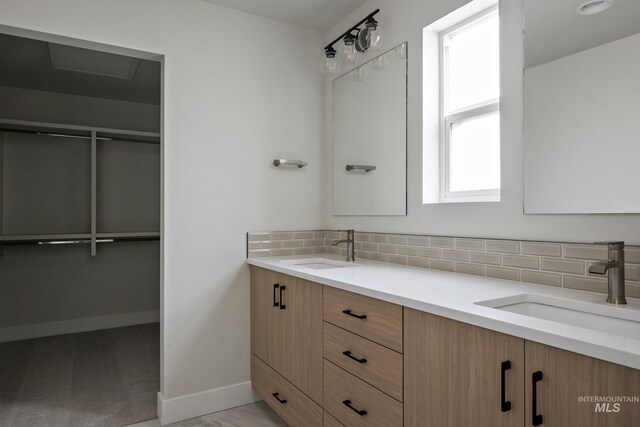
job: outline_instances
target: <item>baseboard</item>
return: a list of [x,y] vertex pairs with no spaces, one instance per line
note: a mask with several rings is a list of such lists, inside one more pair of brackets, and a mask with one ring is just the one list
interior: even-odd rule
[[10,327],[0,328],[0,342],[5,342],[66,334],[113,328],[158,322],[159,320],[159,310],[152,310],[143,312],[129,313],[87,318],[74,319],[68,320],[25,325]]
[[262,399],[253,391],[250,380],[247,382],[241,383],[201,392],[169,399],[163,398],[162,394],[158,392],[158,414],[161,424],[164,425],[181,421],[255,402]]

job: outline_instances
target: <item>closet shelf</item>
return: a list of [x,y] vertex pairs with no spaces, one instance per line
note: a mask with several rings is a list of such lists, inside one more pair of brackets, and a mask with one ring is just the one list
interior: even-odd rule
[[[37,244],[40,242],[65,241],[86,240],[92,237],[90,233],[85,233],[73,234],[52,234],[30,235],[4,235],[0,236],[0,244]],[[151,240],[159,240],[160,236],[160,232],[126,232],[122,233],[97,233],[96,239],[111,239],[115,241]]]
[[0,129],[8,131],[16,131],[66,135],[68,136],[85,137],[90,139],[92,132],[96,132],[99,138],[103,139],[128,140],[134,142],[153,143],[160,144],[160,133],[93,127],[63,124],[40,122],[9,119],[0,118]]
[[160,238],[160,232],[115,232],[113,233],[97,233],[97,238],[100,239],[147,239]]
[[42,241],[71,240],[88,239],[92,238],[90,233],[81,233],[79,234],[52,234],[30,235],[4,235],[0,236],[0,243],[30,243]]

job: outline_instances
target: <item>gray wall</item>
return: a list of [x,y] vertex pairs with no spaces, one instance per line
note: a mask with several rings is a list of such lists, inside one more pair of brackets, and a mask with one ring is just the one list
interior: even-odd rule
[[[31,337],[40,334],[68,332],[86,328],[122,325],[158,319],[160,290],[160,257],[158,241],[99,244],[97,256],[91,258],[88,245],[58,246],[4,246],[0,264],[0,340]],[[4,235],[26,234],[90,233],[90,142],[83,140],[8,132],[0,133],[0,171],[0,229]],[[160,145],[101,140],[98,144],[98,232],[160,231]],[[0,103],[0,117],[18,119],[148,131],[159,131],[159,106],[19,89],[0,87],[0,97],[9,101]],[[95,321],[106,316],[107,320]]]
[[66,94],[0,86],[0,117],[11,119],[80,125],[143,131],[156,132],[160,129],[160,105],[154,105]]

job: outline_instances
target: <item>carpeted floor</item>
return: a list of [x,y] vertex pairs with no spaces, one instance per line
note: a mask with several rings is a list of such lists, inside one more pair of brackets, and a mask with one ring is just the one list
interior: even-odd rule
[[156,418],[157,393],[159,389],[159,323],[34,339],[0,344],[0,427],[120,427]]

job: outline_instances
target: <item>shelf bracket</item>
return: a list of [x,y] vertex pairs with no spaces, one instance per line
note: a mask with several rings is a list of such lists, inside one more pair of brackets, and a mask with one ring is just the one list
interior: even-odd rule
[[96,256],[97,248],[97,135],[96,131],[92,131],[91,134],[91,256]]

